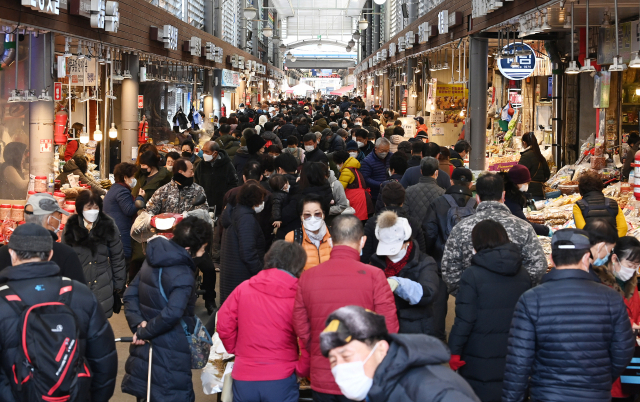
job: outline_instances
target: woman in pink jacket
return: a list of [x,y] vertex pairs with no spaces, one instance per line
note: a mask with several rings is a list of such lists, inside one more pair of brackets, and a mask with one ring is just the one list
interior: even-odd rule
[[274,243],[266,254],[264,269],[255,276],[239,285],[228,297],[219,310],[217,320],[217,331],[228,353],[237,355],[232,373],[234,402],[255,402],[270,401],[297,402],[299,398],[299,390],[296,374],[303,377],[309,376],[309,356],[306,348],[299,348],[293,325],[293,309],[298,283],[298,279],[304,268],[307,256],[302,247],[296,243],[290,243],[281,240]]

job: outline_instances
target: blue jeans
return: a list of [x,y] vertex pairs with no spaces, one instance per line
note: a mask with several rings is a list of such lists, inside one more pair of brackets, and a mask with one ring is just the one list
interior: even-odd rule
[[299,388],[295,373],[289,377],[281,380],[263,381],[243,381],[233,380],[233,402],[298,402],[299,396]]

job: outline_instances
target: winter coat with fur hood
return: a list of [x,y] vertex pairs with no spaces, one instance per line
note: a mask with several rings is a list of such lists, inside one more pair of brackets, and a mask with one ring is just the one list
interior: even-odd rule
[[72,247],[78,256],[82,266],[87,285],[94,294],[101,305],[107,318],[113,315],[114,291],[123,292],[125,288],[126,274],[125,257],[118,227],[116,226],[115,221],[101,211],[90,232],[86,229],[82,218],[77,214],[71,215],[66,223],[62,239],[64,243]]

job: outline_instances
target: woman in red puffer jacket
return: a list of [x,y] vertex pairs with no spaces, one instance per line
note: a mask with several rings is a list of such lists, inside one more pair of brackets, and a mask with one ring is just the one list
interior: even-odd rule
[[217,331],[228,353],[236,355],[232,376],[234,401],[246,401],[275,400],[286,402],[297,402],[299,398],[299,390],[296,374],[303,377],[309,376],[309,356],[306,348],[299,348],[293,325],[293,310],[299,277],[303,270],[307,256],[300,244],[281,241],[276,241],[265,255],[265,268],[255,276],[239,285],[230,295],[220,308],[217,318]]

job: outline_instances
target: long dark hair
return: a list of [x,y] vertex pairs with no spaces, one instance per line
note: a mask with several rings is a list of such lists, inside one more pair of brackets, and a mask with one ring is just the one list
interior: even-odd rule
[[528,132],[523,135],[522,139],[527,145],[533,153],[541,163],[547,163],[541,152],[538,143],[536,136],[533,132]]
[[315,186],[322,186],[328,183],[326,174],[327,168],[325,164],[321,162],[308,162],[303,165],[300,175],[299,189],[302,190],[308,187]]
[[504,183],[505,199],[510,200],[515,202],[523,208],[526,204],[527,198],[526,196],[510,178],[507,172],[500,172],[499,174],[502,176]]

